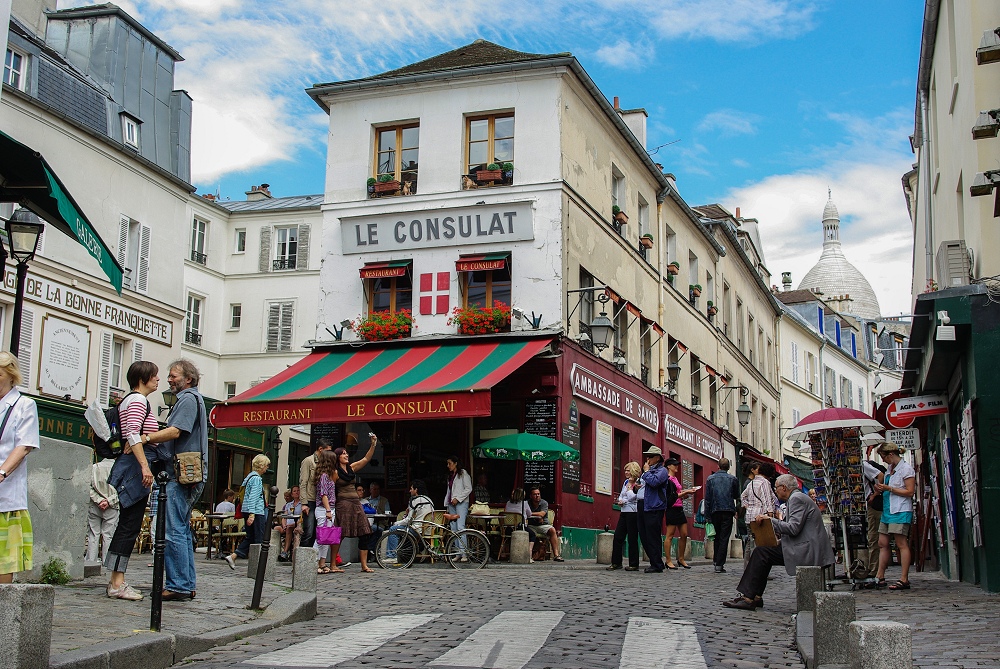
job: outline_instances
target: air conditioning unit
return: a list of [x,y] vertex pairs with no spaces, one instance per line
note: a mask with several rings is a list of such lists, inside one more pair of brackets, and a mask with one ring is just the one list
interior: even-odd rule
[[971,270],[970,256],[964,240],[948,240],[941,243],[937,251],[936,262],[939,288],[943,289],[960,286],[969,285]]

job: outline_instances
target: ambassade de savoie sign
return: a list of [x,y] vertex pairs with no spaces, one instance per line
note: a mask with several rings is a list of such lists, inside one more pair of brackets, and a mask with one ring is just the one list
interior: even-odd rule
[[642,426],[653,432],[657,431],[659,424],[659,418],[656,406],[594,372],[575,363],[569,372],[573,395],[602,407]]

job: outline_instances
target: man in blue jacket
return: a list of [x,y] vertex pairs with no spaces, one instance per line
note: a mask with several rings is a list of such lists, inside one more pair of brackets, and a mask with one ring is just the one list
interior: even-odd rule
[[669,472],[663,465],[662,449],[652,445],[644,454],[645,458],[644,472],[641,477],[644,484],[644,510],[642,517],[645,531],[641,533],[642,543],[650,564],[644,571],[648,573],[662,573],[665,568],[662,555],[662,529],[664,512],[667,505],[667,487],[669,483]]
[[704,503],[705,501],[704,515],[710,519],[715,529],[715,534],[713,555],[714,569],[715,573],[725,573],[725,565],[737,507],[740,500],[740,492],[737,478],[729,473],[730,461],[723,456],[718,462],[719,470],[706,479]]

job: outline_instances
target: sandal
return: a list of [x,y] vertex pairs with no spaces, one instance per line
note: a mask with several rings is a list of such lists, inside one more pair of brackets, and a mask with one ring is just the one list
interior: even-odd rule
[[331,569],[328,567],[323,567],[321,568],[317,568],[317,573],[318,575],[331,573]]
[[369,567],[366,567],[361,570],[364,573],[374,573],[374,569],[373,569]]
[[553,557],[553,562],[562,562],[566,561],[560,556],[557,556]]
[[338,568],[330,568],[332,569],[328,569],[326,573],[346,573],[344,569]]
[[907,581],[898,580],[897,582],[893,584],[888,586],[888,589],[893,591],[902,590],[907,590],[911,589],[910,583]]
[[883,579],[878,579],[876,583],[874,585],[875,590],[879,590],[883,589],[887,587],[887,583],[886,579],[882,578]]

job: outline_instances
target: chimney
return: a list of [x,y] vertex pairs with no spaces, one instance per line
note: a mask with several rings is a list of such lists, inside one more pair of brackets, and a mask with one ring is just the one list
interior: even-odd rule
[[269,190],[269,184],[265,183],[258,186],[252,186],[250,190],[245,192],[248,202],[264,200],[265,199],[271,199],[272,196]]
[[213,201],[217,200],[215,195],[210,193],[206,193],[201,195],[202,198],[209,201]]
[[618,96],[614,96],[613,101],[613,106],[615,110],[621,109],[620,108],[620,103],[619,98]]
[[679,190],[677,188],[675,175],[671,173],[664,173],[664,177],[665,177],[669,185],[675,192],[679,193]]
[[[792,281],[791,272],[782,272],[782,285],[783,291],[787,292],[791,290]],[[737,207],[737,213],[739,210]]]
[[735,216],[736,220],[741,218],[741,211],[740,207],[736,207],[735,210]]

